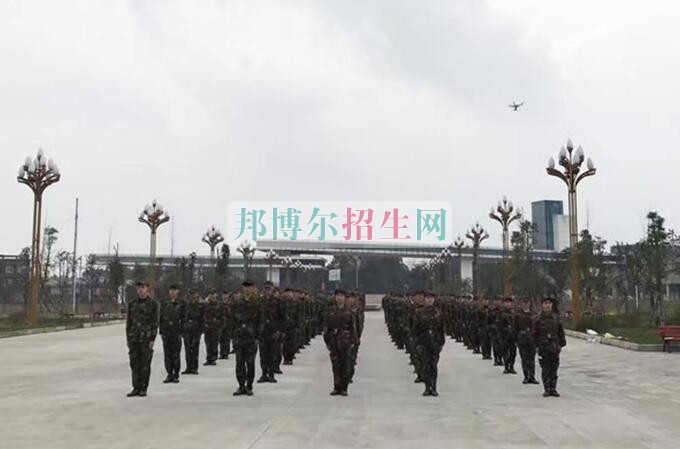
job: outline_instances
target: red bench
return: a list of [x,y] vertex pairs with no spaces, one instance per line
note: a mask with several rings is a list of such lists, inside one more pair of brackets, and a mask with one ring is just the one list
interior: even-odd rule
[[667,347],[670,353],[670,344],[675,343],[680,343],[680,325],[667,325],[665,326],[661,326],[657,328],[657,331],[663,340],[663,351],[666,352]]

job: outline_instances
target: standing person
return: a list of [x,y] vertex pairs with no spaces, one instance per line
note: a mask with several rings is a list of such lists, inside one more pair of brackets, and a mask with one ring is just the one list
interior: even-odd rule
[[224,310],[222,304],[218,301],[217,292],[214,288],[209,293],[207,302],[204,306],[204,340],[206,348],[206,360],[203,366],[214,366],[218,357],[218,352],[220,336],[224,323]]
[[126,338],[129,351],[129,359],[132,376],[132,391],[127,394],[128,397],[139,396],[143,397],[147,395],[154,342],[158,331],[160,308],[159,303],[150,297],[149,283],[145,281],[138,281],[136,285],[137,298],[128,303],[126,326]]
[[347,391],[350,380],[353,360],[352,355],[358,339],[358,335],[355,316],[353,312],[346,307],[346,296],[344,292],[340,290],[335,290],[335,308],[328,314],[323,336],[325,342],[330,354],[334,381],[334,388],[330,394],[334,396],[339,395],[344,396],[348,395]]
[[561,348],[567,345],[564,330],[559,318],[559,314],[555,312],[555,298],[549,297],[543,300],[541,304],[541,313],[536,319],[533,324],[533,336],[538,349],[539,361],[542,371],[542,379],[544,387],[543,397],[558,397],[560,396],[556,389]]
[[527,296],[521,299],[521,310],[516,313],[515,318],[515,330],[517,337],[517,343],[520,355],[524,377],[523,384],[538,384],[535,378],[535,364],[536,350],[532,332],[532,327],[534,316],[531,310],[531,301]]
[[185,306],[185,311],[183,323],[183,335],[185,350],[186,367],[182,374],[187,374],[198,375],[198,364],[201,335],[203,331],[204,319],[203,307],[198,292],[194,289],[189,290],[189,301]]
[[477,318],[476,320],[479,332],[480,349],[481,349],[483,360],[491,360],[492,348],[492,344],[490,328],[491,319],[490,318],[491,313],[489,306],[488,300],[484,295],[480,299],[481,304],[477,311]]
[[361,335],[363,331],[363,312],[361,303],[359,302],[357,294],[354,292],[350,292],[345,295],[345,307],[353,314],[356,326],[357,334],[356,343],[352,347],[350,356],[352,361],[350,368],[350,372],[349,383],[353,383],[359,348],[361,339]]
[[490,307],[489,324],[490,333],[492,344],[492,356],[494,361],[493,366],[503,366],[503,344],[498,329],[501,312],[501,301],[497,298]]
[[286,319],[284,327],[284,332],[282,338],[282,351],[283,365],[293,365],[298,344],[298,337],[301,318],[301,310],[299,302],[297,301],[293,290],[287,287],[283,293],[283,301],[284,311]]
[[224,324],[220,337],[219,349],[220,359],[229,359],[229,355],[231,352],[231,341],[233,329],[233,321],[231,315],[231,299],[228,291],[224,290],[222,294],[222,309]]
[[421,371],[421,376],[425,384],[425,390],[422,396],[438,396],[437,388],[438,365],[439,357],[445,341],[445,334],[444,319],[441,313],[434,305],[435,301],[434,295],[429,292],[425,292],[421,305],[416,308],[413,318],[413,331],[417,353],[420,361]]
[[516,374],[514,367],[517,352],[516,339],[514,324],[514,319],[513,300],[510,296],[503,299],[503,304],[502,311],[499,318],[498,325],[498,330],[502,345],[504,369],[503,374]]
[[276,348],[278,343],[280,353],[279,336],[284,325],[285,317],[282,310],[282,306],[276,290],[272,282],[266,281],[261,299],[261,324],[259,344],[260,354],[261,376],[257,382],[260,383],[266,382],[273,383],[277,382],[274,376],[277,362],[277,353]]
[[185,303],[179,299],[180,291],[179,287],[174,284],[169,286],[168,292],[169,296],[167,300],[162,302],[160,312],[160,333],[163,341],[164,359],[167,376],[163,383],[178,383],[179,379],[181,363],[180,358],[182,343],[182,321],[184,317],[185,309]]
[[252,396],[255,373],[255,357],[257,353],[260,325],[260,307],[257,292],[252,282],[246,280],[241,285],[241,292],[240,299],[236,300],[233,305],[234,332],[233,336],[234,340],[233,344],[236,358],[235,372],[239,387],[233,394],[237,396],[244,395]]

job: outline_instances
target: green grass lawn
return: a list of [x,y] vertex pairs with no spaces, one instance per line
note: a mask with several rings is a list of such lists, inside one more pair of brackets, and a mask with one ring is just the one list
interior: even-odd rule
[[657,332],[656,328],[645,327],[631,328],[617,328],[616,327],[606,331],[616,336],[622,336],[624,340],[640,344],[662,344],[663,342]]

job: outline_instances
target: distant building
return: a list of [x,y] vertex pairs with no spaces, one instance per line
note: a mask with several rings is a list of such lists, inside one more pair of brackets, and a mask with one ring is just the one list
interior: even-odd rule
[[553,243],[555,251],[562,251],[570,246],[569,219],[569,215],[554,215],[553,218]]
[[0,255],[0,313],[6,313],[21,309],[23,308],[24,298],[29,277],[29,260],[27,257],[7,255]]
[[534,241],[534,245],[535,249],[546,250],[556,250],[555,229],[555,216],[563,216],[563,202],[554,200],[543,200],[531,203],[532,211],[532,222],[535,226]]

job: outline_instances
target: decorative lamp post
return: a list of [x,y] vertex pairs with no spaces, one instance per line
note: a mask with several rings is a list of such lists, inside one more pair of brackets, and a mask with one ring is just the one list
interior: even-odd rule
[[478,274],[477,270],[478,260],[478,254],[481,243],[483,241],[489,237],[489,235],[486,230],[477,223],[466,233],[466,238],[471,240],[473,244],[473,295],[478,297]]
[[39,149],[35,158],[27,157],[18,170],[17,181],[28,186],[32,191],[34,195],[32,238],[31,267],[30,296],[27,309],[27,319],[30,324],[37,325],[39,312],[39,299],[41,284],[41,260],[40,256],[41,234],[41,222],[43,194],[47,187],[59,181],[60,177],[59,167],[51,158],[47,159],[42,149]]
[[511,285],[509,279],[509,269],[508,258],[510,246],[509,231],[509,227],[512,222],[522,218],[522,212],[515,209],[513,203],[504,196],[502,200],[498,202],[496,209],[491,208],[489,215],[490,218],[501,224],[503,233],[503,260],[502,264],[503,278],[503,287],[504,295],[507,296],[511,295]]
[[203,236],[201,240],[209,246],[210,250],[210,254],[211,260],[214,259],[215,253],[215,249],[219,243],[223,242],[224,238],[221,232],[213,226],[209,228]]
[[249,278],[249,271],[250,265],[254,256],[255,248],[247,240],[238,245],[237,251],[243,256],[244,262],[244,277],[245,279]]
[[[568,194],[569,220],[570,236],[571,262],[571,277],[572,311],[574,319],[577,320],[581,318],[580,297],[580,280],[576,252],[578,241],[577,198],[577,186],[585,177],[596,175],[596,169],[591,158],[586,159],[581,145],[575,151],[571,139],[567,141],[566,148],[562,147],[558,155],[558,162],[562,169],[557,169],[554,158],[550,158],[546,170],[549,175],[559,178],[567,184]],[[586,160],[586,170],[582,172],[582,165]]]
[[153,293],[155,285],[155,271],[157,244],[157,231],[160,226],[170,220],[170,216],[158,202],[154,199],[151,205],[147,205],[138,217],[139,222],[146,224],[150,230],[150,259],[149,282],[151,292]]

